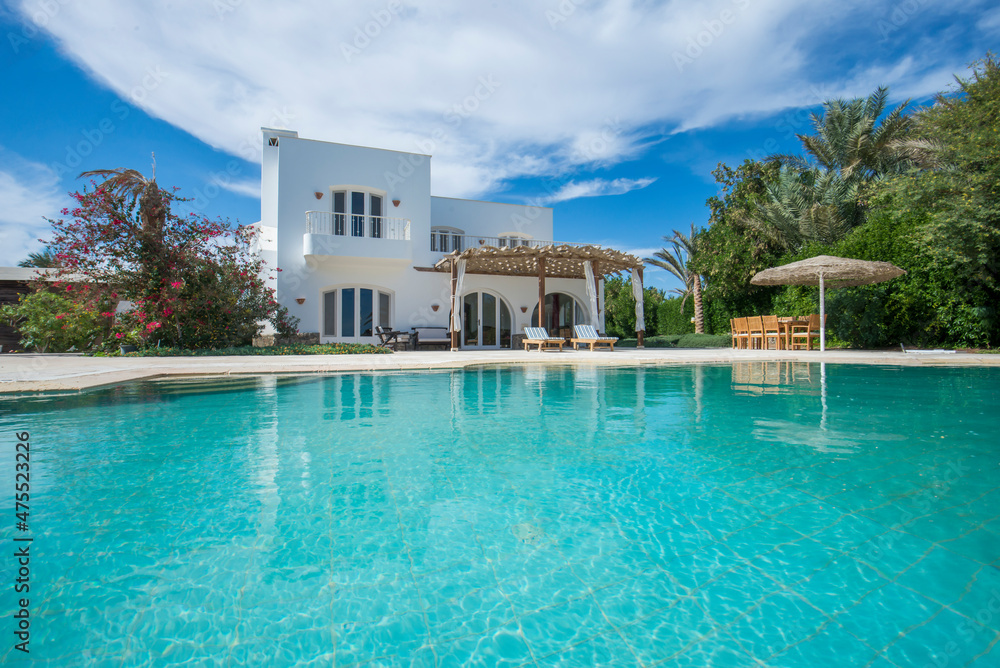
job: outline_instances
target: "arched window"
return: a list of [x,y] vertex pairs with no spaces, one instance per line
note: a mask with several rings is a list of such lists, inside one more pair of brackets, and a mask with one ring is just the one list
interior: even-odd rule
[[[543,325],[552,336],[573,336],[573,326],[577,324],[584,324],[588,322],[586,309],[582,304],[570,295],[563,293],[550,293],[545,296],[545,316]],[[534,327],[538,327],[538,308],[537,303],[533,309],[531,322]]]
[[361,237],[381,238],[384,212],[385,191],[358,186],[335,186],[331,188],[333,212],[333,234]]
[[432,228],[431,233],[430,248],[432,252],[437,252],[446,253],[457,250],[462,251],[462,239],[465,231],[459,229],[450,227],[437,226]]
[[344,286],[327,290],[323,293],[321,321],[322,325],[322,337],[352,341],[375,336],[374,328],[378,326],[390,328],[392,324],[393,296],[390,291],[376,287],[356,286]]

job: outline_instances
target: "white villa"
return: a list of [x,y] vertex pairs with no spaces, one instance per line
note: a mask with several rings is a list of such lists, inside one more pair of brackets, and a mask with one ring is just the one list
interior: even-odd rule
[[[624,268],[602,258],[604,252],[635,260],[630,256],[594,247],[554,244],[553,209],[430,196],[430,156],[303,139],[294,131],[264,128],[259,251],[270,269],[279,268],[274,285],[278,299],[300,322],[301,332],[319,332],[321,342],[378,342],[375,327],[407,331],[412,327],[449,326],[454,288],[460,308],[460,335],[451,342],[463,348],[506,348],[516,345],[525,326],[537,325],[540,299],[544,294],[545,314],[542,323],[553,335],[571,337],[573,324],[592,323],[603,331],[603,277]],[[589,248],[596,262],[586,262],[594,287],[589,294],[580,256],[567,261],[558,251],[577,256]],[[484,264],[471,256],[485,251],[492,257]]]

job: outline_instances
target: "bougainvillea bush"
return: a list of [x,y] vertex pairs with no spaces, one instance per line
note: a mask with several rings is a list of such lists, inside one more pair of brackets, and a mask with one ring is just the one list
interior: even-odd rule
[[100,342],[106,333],[109,322],[107,317],[110,313],[100,313],[76,302],[72,299],[50,290],[21,295],[17,304],[7,304],[0,308],[0,317],[18,329],[21,337],[21,344],[26,349],[41,352],[61,352],[90,349]]
[[116,347],[118,343],[186,348],[217,348],[249,344],[267,321],[283,337],[296,333],[297,319],[291,318],[265,283],[263,262],[252,249],[255,229],[193,215],[182,217],[171,213],[170,204],[183,200],[132,169],[96,172],[107,179],[73,196],[78,205],[63,211],[64,219],[50,220],[53,236],[47,241],[59,264],[55,281],[39,282],[35,287],[61,293],[89,312],[106,312],[106,303],[127,302],[126,308],[118,308],[105,341],[106,347]]

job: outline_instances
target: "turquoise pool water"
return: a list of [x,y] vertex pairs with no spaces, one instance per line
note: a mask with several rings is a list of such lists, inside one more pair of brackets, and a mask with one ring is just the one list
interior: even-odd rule
[[73,396],[0,400],[3,451],[2,644],[0,658],[12,665],[24,659],[13,647],[14,579],[14,431],[31,433],[31,659],[36,665],[431,666],[997,666],[1000,657],[1000,369],[894,368],[747,362],[739,365],[639,369],[483,368],[466,371],[137,383]]

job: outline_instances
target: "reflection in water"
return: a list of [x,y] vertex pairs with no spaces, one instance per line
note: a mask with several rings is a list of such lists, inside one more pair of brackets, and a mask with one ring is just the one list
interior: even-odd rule
[[760,395],[765,394],[800,394],[812,391],[818,394],[822,386],[814,376],[813,364],[806,362],[782,361],[752,361],[733,363],[732,368],[732,389],[738,394]]

